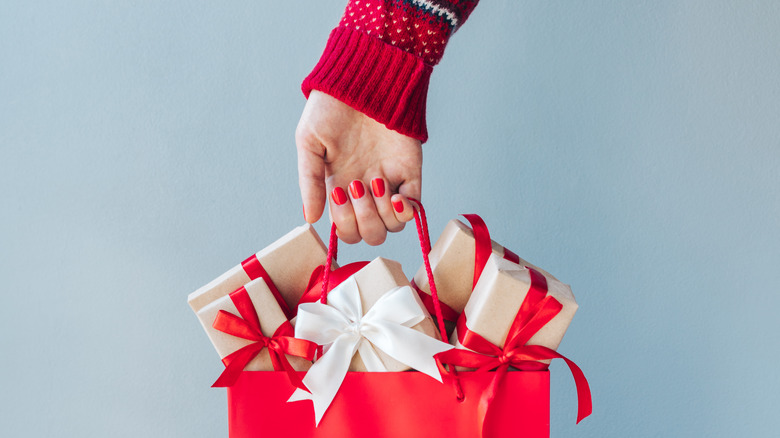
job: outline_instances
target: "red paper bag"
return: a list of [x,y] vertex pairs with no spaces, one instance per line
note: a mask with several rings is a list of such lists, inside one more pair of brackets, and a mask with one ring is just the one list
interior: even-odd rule
[[[462,402],[458,401],[453,386],[447,383],[442,384],[419,372],[391,372],[385,373],[349,372],[320,425],[315,427],[312,405],[308,403],[285,403],[294,389],[283,372],[256,372],[244,371],[235,386],[228,388],[229,438],[283,437],[288,438],[319,437],[326,438],[470,438],[482,436],[475,413],[482,393],[487,389],[494,373],[463,372],[458,374],[465,396]],[[502,387],[492,405],[484,436],[489,437],[522,436],[532,438],[549,438],[550,403],[549,371],[517,371],[508,373],[502,382]]]

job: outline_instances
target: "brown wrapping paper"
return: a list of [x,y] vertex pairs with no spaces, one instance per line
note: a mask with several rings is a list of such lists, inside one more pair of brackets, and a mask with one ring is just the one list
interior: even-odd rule
[[[384,293],[396,287],[409,286],[410,282],[402,271],[401,265],[397,262],[379,257],[374,260],[354,275],[360,291],[362,308],[364,315]],[[411,328],[440,340],[441,338],[433,320],[415,292],[415,298],[427,318]],[[375,350],[387,369],[391,372],[410,370],[408,366],[394,359],[376,347]],[[349,369],[351,371],[367,371],[358,353],[353,356]]]
[[[458,220],[452,219],[447,225],[439,238],[433,246],[429,255],[429,259],[436,284],[439,299],[460,314],[469,300],[472,288],[475,258],[475,242],[472,229]],[[431,294],[425,267],[421,266],[414,277],[414,282],[424,293]],[[491,240],[493,253],[503,258],[504,252],[504,247]],[[529,263],[521,259],[521,265],[535,267]],[[537,269],[542,273],[550,278],[554,278],[543,270]],[[448,324],[448,331],[454,328],[454,324]]]
[[[528,269],[506,260],[494,253],[490,257],[464,309],[467,327],[495,345],[503,347],[510,328],[530,287],[530,277]],[[574,297],[569,286],[539,270],[547,279],[548,293],[562,304],[562,310],[529,340],[528,345],[540,345],[556,350],[559,345],[578,307]],[[458,343],[456,330],[452,343],[459,348],[464,348]],[[543,362],[550,363],[549,359]]]
[[[240,317],[239,312],[228,294],[208,304],[196,312],[197,316],[217,351],[221,359],[241,348],[253,342],[224,333],[213,328],[212,325],[219,311],[224,310]],[[253,304],[258,315],[263,335],[271,337],[281,324],[287,321],[286,317],[264,280],[260,278],[248,283],[244,286]],[[273,367],[267,347],[261,351],[254,359],[247,364],[244,370],[253,371],[272,371]],[[312,363],[302,358],[288,355],[289,362],[296,371],[304,371],[310,368]]]
[[[256,254],[257,258],[266,270],[290,309],[295,308],[307,285],[311,274],[314,269],[325,262],[327,255],[327,249],[310,223],[296,228]],[[217,299],[226,295],[247,284],[250,280],[240,264],[238,264],[214,280],[189,295],[188,302],[195,313],[205,306]]]

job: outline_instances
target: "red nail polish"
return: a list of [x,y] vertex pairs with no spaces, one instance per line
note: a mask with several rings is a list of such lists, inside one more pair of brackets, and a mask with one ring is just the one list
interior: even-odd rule
[[354,199],[358,199],[362,197],[365,193],[365,189],[361,180],[355,180],[350,183],[349,187],[351,194]]
[[384,181],[382,178],[376,178],[371,181],[373,193],[375,197],[381,197],[383,196],[385,192],[385,188]]
[[306,217],[305,206],[303,206],[303,213],[304,221],[307,222]]
[[345,191],[340,187],[335,187],[331,193],[332,199],[336,205],[342,205],[346,203],[347,201],[347,197]]
[[403,212],[405,207],[403,201],[399,201],[393,201],[392,203],[394,208],[396,212],[400,213]]

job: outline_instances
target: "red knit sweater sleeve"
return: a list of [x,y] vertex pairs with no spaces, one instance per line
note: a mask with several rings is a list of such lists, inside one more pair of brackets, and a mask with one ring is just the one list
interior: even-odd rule
[[306,98],[314,88],[336,98],[396,131],[424,142],[428,137],[425,115],[428,85],[433,67],[440,61],[450,37],[466,20],[479,0],[350,0],[339,24],[331,33],[322,57],[311,73],[303,80],[302,89]]

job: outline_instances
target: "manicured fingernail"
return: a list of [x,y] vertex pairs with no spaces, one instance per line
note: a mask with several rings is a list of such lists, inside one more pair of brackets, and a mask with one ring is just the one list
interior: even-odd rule
[[306,219],[305,205],[304,207],[303,205],[303,213],[304,221],[307,222]]
[[345,204],[347,201],[347,196],[344,190],[340,187],[335,187],[331,193],[332,199],[335,203],[335,204],[340,206],[341,205]]
[[381,197],[383,196],[385,192],[385,188],[384,181],[382,178],[374,178],[371,183],[373,192],[373,193],[375,197]]
[[399,201],[393,201],[392,203],[394,208],[396,212],[400,213],[403,212],[405,207],[403,201],[397,200]]
[[349,187],[351,194],[354,199],[358,199],[362,197],[365,193],[365,189],[361,180],[355,180],[350,183]]

